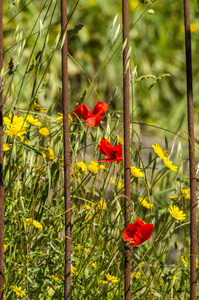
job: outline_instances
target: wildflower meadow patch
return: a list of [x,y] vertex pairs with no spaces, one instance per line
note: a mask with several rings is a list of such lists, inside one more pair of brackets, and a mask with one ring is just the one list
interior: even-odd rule
[[[5,5],[5,24],[10,24],[14,32],[5,38],[4,65],[0,76],[4,85],[2,90],[4,103],[3,130],[4,227],[4,299],[11,300],[22,299],[37,300],[64,299],[65,269],[66,230],[65,217],[66,211],[65,194],[70,195],[71,232],[70,281],[70,299],[88,300],[93,299],[123,299],[125,287],[125,249],[130,249],[130,284],[131,299],[190,299],[190,208],[191,198],[188,147],[189,138],[184,121],[185,102],[179,109],[183,116],[178,116],[177,105],[175,101],[176,121],[168,122],[168,111],[157,113],[165,96],[170,106],[177,88],[177,95],[183,99],[185,92],[179,91],[178,76],[172,83],[168,92],[174,66],[164,69],[158,53],[153,57],[155,73],[166,71],[161,75],[138,75],[137,70],[149,70],[149,59],[143,54],[147,44],[141,44],[141,54],[136,59],[129,49],[128,56],[130,103],[130,165],[127,171],[130,179],[130,198],[126,197],[125,168],[126,163],[124,113],[120,104],[123,100],[122,79],[126,72],[122,70],[122,56],[127,43],[122,41],[122,12],[118,4],[94,0],[68,4],[68,28],[69,111],[66,115],[61,100],[63,89],[61,79],[61,53],[64,42],[58,18],[59,5],[57,1],[35,1],[34,5],[25,1],[11,1]],[[130,40],[139,39],[140,28],[151,22],[148,18],[160,18],[159,4],[152,1],[129,2]],[[66,167],[64,130],[67,123],[69,138],[69,164],[67,169],[70,179],[69,188],[65,190],[65,177]],[[127,205],[131,212],[126,227],[124,219]],[[162,35],[166,34],[162,27],[160,41],[162,50],[166,43]],[[78,13],[81,22],[87,15],[89,23],[84,27],[78,20]],[[196,275],[199,280],[198,255],[196,261]],[[198,32],[198,25],[193,22],[192,32]],[[196,164],[198,157],[198,141],[196,137]],[[160,102],[157,95],[166,92]],[[116,15],[112,15],[112,7],[118,11]],[[182,59],[179,54],[179,64]]]

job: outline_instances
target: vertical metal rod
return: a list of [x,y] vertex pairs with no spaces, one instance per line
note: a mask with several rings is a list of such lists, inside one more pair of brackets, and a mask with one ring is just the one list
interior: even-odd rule
[[69,112],[68,95],[68,63],[67,54],[68,50],[67,39],[67,0],[61,0],[61,18],[62,36],[65,40],[63,44],[62,51],[62,94],[63,116],[63,132],[64,154],[64,181],[65,203],[65,279],[64,296],[64,300],[70,300],[70,289],[71,267],[71,213],[70,184],[70,150],[69,131],[69,127],[68,116]]
[[[3,177],[3,82],[1,76],[0,79],[0,300],[4,300],[4,196]],[[3,0],[0,0],[0,73],[3,67]]]
[[192,67],[191,44],[190,21],[190,0],[184,0],[184,9],[185,31],[186,58],[186,66],[187,88],[187,97],[188,119],[189,146],[190,177],[190,193],[191,197],[190,204],[190,273],[191,271],[190,278],[190,300],[196,300],[196,259],[197,245],[196,240],[197,242],[196,223],[196,182],[195,159],[194,136],[194,124],[193,103],[193,99],[192,76]]
[[[128,0],[122,0],[123,24],[123,41],[126,45],[123,52],[123,99],[124,121],[124,173],[125,195],[126,195],[125,202],[125,227],[129,226],[130,216],[130,201],[131,197],[130,170],[130,162],[131,164],[130,157],[130,114],[129,91],[129,67],[127,66],[128,60],[128,56],[127,58],[129,47],[129,21]],[[130,265],[130,260],[131,252],[129,244],[126,244],[125,249],[125,300],[130,300],[131,293],[130,292],[130,276],[131,272]]]

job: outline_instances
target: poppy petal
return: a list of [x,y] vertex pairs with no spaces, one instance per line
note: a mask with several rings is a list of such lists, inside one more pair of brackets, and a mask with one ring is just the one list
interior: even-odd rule
[[86,124],[90,127],[98,127],[96,126],[100,125],[101,119],[102,117],[98,115],[99,116],[95,115],[91,115],[91,117],[87,118],[85,121]]
[[103,138],[98,145],[98,149],[101,154],[107,155],[109,159],[114,159],[116,158],[112,155],[114,154],[112,150],[113,146],[104,138]]
[[100,102],[96,103],[96,104],[93,110],[93,114],[98,115],[103,115],[107,111],[109,107],[108,104],[107,104],[104,102]]
[[128,241],[130,242],[130,246],[136,246],[144,242],[150,238],[152,234],[154,225],[152,224],[145,224],[142,220],[137,217],[137,218],[136,222],[128,225],[128,227],[126,227],[123,233],[123,239],[124,241]]
[[145,224],[141,226],[137,231],[137,235],[139,235],[141,242],[142,243],[147,240],[151,237],[153,230],[153,226],[155,225],[151,224]]
[[83,116],[81,117],[85,120],[87,120],[92,114],[90,110],[87,106],[88,105],[82,104],[81,104],[74,110],[73,114],[74,118],[76,116]]

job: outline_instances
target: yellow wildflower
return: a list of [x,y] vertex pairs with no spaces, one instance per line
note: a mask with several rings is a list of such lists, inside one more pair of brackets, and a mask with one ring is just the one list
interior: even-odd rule
[[30,225],[32,222],[32,218],[27,218],[29,219],[26,219],[25,223],[26,225]]
[[154,206],[154,204],[147,202],[146,199],[142,198],[143,197],[138,197],[138,201],[142,204],[142,206],[147,208],[148,209],[152,209]]
[[37,111],[41,111],[46,112],[46,109],[35,102],[33,105],[33,109]]
[[[62,126],[63,124],[63,114],[62,113],[58,113],[60,116],[56,118],[57,121],[61,120],[62,122]],[[70,114],[68,114],[68,118],[69,126],[70,126],[73,120]]]
[[41,223],[35,220],[32,221],[34,222],[32,222],[34,227],[41,229],[43,229],[43,227]]
[[17,287],[18,286],[14,286],[12,287],[13,291],[18,295],[16,296],[25,296],[26,295],[25,291],[21,289],[21,286]]
[[98,266],[94,263],[92,263],[91,266],[96,269],[97,267]]
[[175,195],[167,197],[172,200],[176,200],[175,201],[179,198],[179,195]]
[[97,1],[95,0],[89,0],[91,6],[96,6],[97,5]]
[[10,150],[10,147],[8,143],[3,143],[3,151],[6,151]]
[[[139,1],[137,0],[132,0],[130,1],[129,2],[129,8],[131,14],[135,9],[139,3]],[[138,10],[140,7],[141,6],[138,6]]]
[[75,164],[76,167],[86,174],[87,174],[87,168],[84,162],[79,162]]
[[22,127],[20,126],[22,125],[12,125],[11,123],[9,130],[6,130],[5,133],[7,133],[12,139],[14,135],[18,136],[22,138],[22,135],[26,133],[25,129]]
[[187,261],[185,260],[183,256],[180,256],[180,261],[185,265],[187,265]]
[[198,267],[198,258],[196,258],[196,270]]
[[[14,114],[13,119],[11,115],[10,114],[10,120],[12,118],[12,124],[11,122],[10,126],[13,125],[13,126],[16,125],[20,125],[24,127],[27,127],[28,126],[26,122],[24,122],[24,117],[15,115]],[[7,126],[8,128],[10,127],[8,126]]]
[[8,129],[8,130],[4,132],[7,133],[12,139],[13,135],[14,135],[18,136],[22,138],[22,135],[26,133],[25,128],[26,126],[27,128],[27,124],[28,123],[24,122],[24,118],[20,116],[19,118],[17,115],[14,115],[12,118],[12,115],[9,115],[9,119],[8,117],[4,117],[4,122],[6,125]]
[[71,272],[72,274],[76,274],[76,268],[73,266],[71,266]]
[[[191,23],[190,25],[190,29],[191,33],[194,33],[198,31],[199,30],[199,26],[195,23]],[[184,25],[181,25],[181,32],[185,32],[185,28]]]
[[163,163],[164,163],[166,167],[175,172],[177,172],[178,167],[172,164],[172,161],[167,160],[167,158],[163,158]]
[[122,182],[118,182],[118,189],[120,192],[124,192],[124,184]]
[[118,277],[112,276],[108,273],[106,274],[105,275],[108,281],[110,281],[114,283],[117,283],[119,280],[116,278]]
[[47,162],[48,161],[54,160],[55,158],[53,150],[49,148],[46,148],[44,151]]
[[85,221],[88,222],[92,219],[93,215],[92,214],[88,214],[90,215],[86,216]]
[[45,137],[49,135],[50,134],[49,130],[45,127],[44,127],[40,129],[39,132],[43,137]]
[[99,210],[106,210],[107,208],[106,202],[103,200],[99,200],[97,203],[96,209]]
[[22,167],[20,165],[17,167],[19,172],[20,171],[22,170]]
[[42,124],[38,119],[34,119],[32,115],[28,115],[26,119],[27,119],[28,122],[32,125],[41,127],[42,125]]
[[134,278],[139,279],[141,277],[141,273],[139,272],[134,272],[136,273],[132,273],[131,278],[131,279]]
[[175,218],[177,220],[181,221],[185,220],[186,214],[182,213],[184,212],[178,209],[180,208],[178,207],[174,205],[175,206],[170,205],[169,211],[173,218]]
[[190,200],[190,188],[184,188],[186,189],[181,189],[181,193],[184,195],[186,195],[186,199],[189,200]]
[[107,168],[103,165],[100,165],[99,163],[98,168],[101,169],[105,169]]
[[93,174],[96,175],[97,174],[99,169],[98,166],[94,165],[96,164],[91,164],[88,166],[88,170]]
[[7,249],[7,245],[4,244],[4,251],[5,253]]
[[52,275],[52,277],[55,281],[60,282],[61,280],[61,278],[57,275]]
[[84,204],[84,208],[87,210],[90,210],[91,208],[92,207],[86,204]]
[[[3,117],[3,122],[7,127],[10,126],[11,122],[11,119],[7,117]],[[10,116],[11,118],[11,115]]]
[[195,23],[191,23],[190,25],[190,29],[191,33],[197,32],[199,30],[199,26]]
[[92,160],[91,162],[90,160],[90,163],[96,166],[100,165],[96,162]]
[[131,166],[131,174],[135,177],[144,177],[144,173],[140,171],[141,170],[133,166]]
[[92,164],[88,166],[88,170],[90,167],[90,170],[88,171],[94,172],[92,173],[97,174],[99,169],[106,169],[104,165],[101,165],[96,162],[92,160],[90,163]]
[[158,144],[154,144],[156,145],[152,145],[153,148],[155,152],[158,156],[159,158],[163,159],[168,157],[168,155],[167,150],[163,150],[162,148],[163,147]]
[[43,252],[42,251],[38,252],[41,254],[39,255],[43,255]]

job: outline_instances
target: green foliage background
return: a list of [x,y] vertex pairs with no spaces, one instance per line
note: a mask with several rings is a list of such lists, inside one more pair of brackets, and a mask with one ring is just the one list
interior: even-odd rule
[[[13,139],[5,135],[5,141],[11,145],[11,150],[5,153],[4,160],[5,194],[5,241],[7,248],[5,255],[5,291],[6,299],[17,299],[11,285],[22,286],[30,299],[63,299],[64,251],[64,222],[62,125],[54,119],[58,112],[62,112],[61,101],[61,66],[60,1],[53,0],[37,1],[4,1],[4,113],[7,117],[12,110],[19,110],[24,117],[29,113],[34,114],[50,131],[50,137],[42,138],[37,128],[29,126],[27,138],[31,143],[30,147],[17,137]],[[188,186],[187,149],[187,134],[178,131],[186,129],[186,84],[183,21],[183,3],[179,1],[166,0],[143,3],[133,0],[129,2],[130,12],[130,38],[131,98],[134,126],[132,130],[132,163],[145,172],[144,181],[132,178],[132,206],[134,214],[154,224],[154,239],[137,248],[132,253],[132,273],[141,272],[141,277],[132,286],[132,294],[139,300],[139,293],[146,299],[180,299],[189,297],[189,268],[178,260],[177,264],[167,265],[171,245],[189,261],[189,244],[188,223],[176,224],[168,213],[168,204],[176,203],[168,200],[168,195],[179,194],[180,208],[189,216],[189,204],[180,191]],[[95,177],[90,173],[79,176],[73,165],[79,161],[99,160],[97,145],[102,135],[108,135],[112,143],[116,143],[123,132],[122,117],[122,13],[121,1],[94,0],[81,0],[68,2],[69,66],[69,87],[70,111],[82,96],[85,104],[92,108],[97,101],[105,101],[110,107],[102,126],[90,131],[83,122],[73,121],[70,130],[71,154],[71,163],[72,231],[72,265],[78,269],[72,276],[72,299],[122,299],[124,288],[124,244],[122,240],[124,207],[120,191],[116,185],[110,184],[117,174],[117,182],[123,182],[123,162],[119,165],[109,165]],[[198,130],[198,114],[197,103],[199,84],[199,72],[198,49],[199,30],[192,34],[194,95],[196,128],[196,141]],[[150,146],[161,141],[162,148],[167,148],[178,168],[177,174],[170,172],[154,154]],[[138,195],[146,196],[154,203],[155,209],[151,211],[143,208],[137,200]],[[198,17],[199,10],[197,1],[191,1],[191,21],[199,26]],[[42,155],[44,148],[52,148],[57,158],[53,161],[47,162]],[[44,229],[40,231],[32,226],[25,226],[26,219],[31,217],[42,223]],[[96,201],[103,197],[109,209],[100,212],[95,209]],[[107,271],[119,279],[118,284],[105,283]],[[33,111],[32,104],[36,101],[47,109],[46,113]],[[16,71],[9,75],[9,57],[13,57]],[[60,275],[61,281],[55,282],[51,275]],[[84,203],[93,206],[90,212],[84,208]],[[92,219],[86,223],[86,218],[92,211]],[[97,269],[90,267],[93,262],[97,264]],[[153,8],[154,14],[147,13]]]
[[[138,76],[152,74],[157,77],[165,72],[172,76],[160,81],[148,93],[148,87],[154,79],[144,80],[139,86],[134,84],[134,116],[136,120],[167,127],[169,126],[177,131],[183,128],[186,123],[185,109],[186,105],[186,87],[185,58],[183,24],[183,4],[179,1],[174,3],[172,0],[141,3],[129,0],[130,12],[130,44],[132,48],[131,55],[131,71],[136,65]],[[84,26],[78,35],[74,35],[69,42],[69,52],[75,61],[69,59],[70,104],[72,109],[75,102],[79,100],[85,88],[90,89],[85,102],[96,102],[97,98],[94,92],[94,86],[102,101],[109,101],[116,86],[118,86],[118,93],[111,103],[113,108],[121,109],[122,97],[122,61],[121,48],[116,49],[121,42],[122,19],[121,14],[121,3],[102,0],[94,0],[86,1],[82,0],[76,2],[68,1],[69,29],[78,24],[83,24]],[[58,101],[60,111],[60,95],[58,87],[61,83],[61,75],[60,50],[55,51],[49,67],[45,70],[49,61],[49,57],[58,34],[60,33],[60,1],[47,1],[43,2],[37,1],[20,1],[18,9],[15,1],[6,1],[4,7],[4,45],[6,53],[5,58],[5,68],[10,56],[14,56],[15,63],[19,63],[20,72],[15,80],[14,85],[17,93],[18,82],[22,76],[34,44],[37,37],[38,41],[32,55],[29,65],[42,49],[46,35],[48,34],[48,41],[42,58],[43,62],[41,67],[47,83],[44,92],[39,95],[42,102],[50,106],[50,103]],[[192,40],[194,99],[197,107],[199,70],[197,57],[199,36],[198,31],[192,33]],[[34,76],[30,76],[27,86],[20,95],[19,108],[24,108],[31,98],[33,81]],[[13,33],[16,29],[18,33],[22,32],[22,39],[26,38],[25,50],[21,59],[17,57],[17,46]],[[191,22],[197,24],[199,10],[197,1],[191,1]],[[119,37],[113,41],[118,25],[120,25]],[[116,14],[119,14],[112,32],[111,27]],[[156,14],[148,14],[148,9],[153,9]],[[87,78],[94,82],[91,88]],[[38,37],[36,32],[44,28]],[[37,92],[33,92],[37,97],[41,87]],[[198,110],[195,115],[198,120]]]

